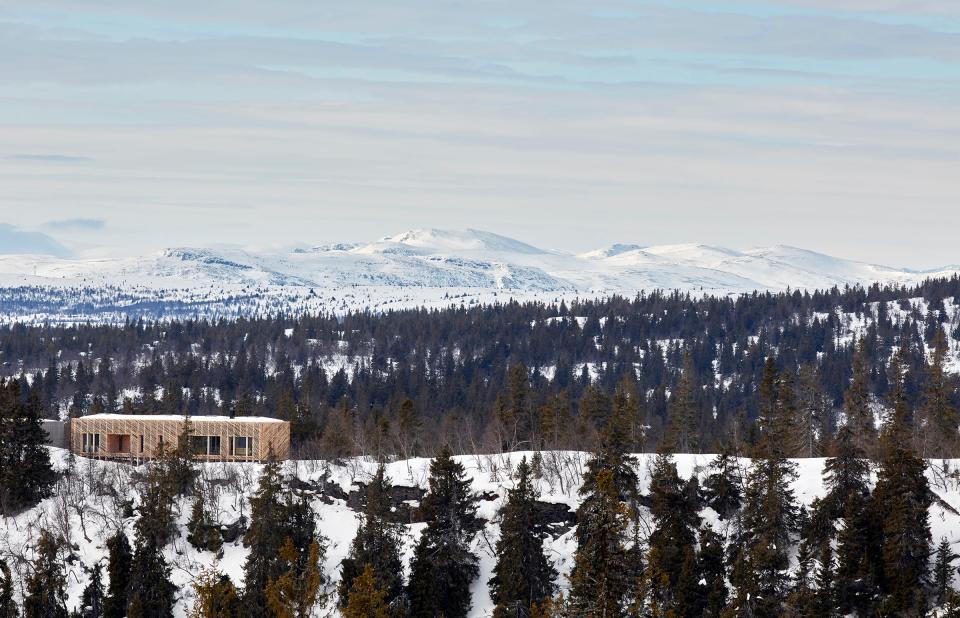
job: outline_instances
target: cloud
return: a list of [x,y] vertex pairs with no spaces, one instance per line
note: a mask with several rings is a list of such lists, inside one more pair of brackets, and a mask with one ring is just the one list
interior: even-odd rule
[[61,219],[49,221],[43,226],[51,229],[65,231],[72,231],[76,230],[87,231],[96,231],[103,230],[106,226],[106,221],[101,218],[72,218],[68,219]]
[[33,254],[52,255],[58,257],[68,257],[71,252],[65,247],[53,238],[44,233],[25,230],[8,224],[0,224],[0,254]]
[[10,156],[9,159],[13,160],[41,162],[62,163],[74,163],[89,162],[94,159],[86,157],[49,153],[41,153],[37,154],[27,153],[18,153]]

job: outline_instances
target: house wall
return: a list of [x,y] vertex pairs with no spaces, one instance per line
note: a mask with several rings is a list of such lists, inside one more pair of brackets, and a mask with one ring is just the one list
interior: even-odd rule
[[[75,454],[93,457],[151,459],[158,453],[161,442],[168,451],[176,448],[183,429],[183,420],[151,419],[147,417],[119,418],[115,417],[99,418],[95,416],[72,419],[70,426],[70,448]],[[191,417],[193,436],[220,436],[220,455],[195,454],[196,460],[224,460],[253,461],[267,459],[271,446],[276,457],[283,460],[289,457],[290,441],[290,426],[288,422],[270,421],[206,421],[201,417]],[[230,445],[234,437],[253,437],[253,453],[246,456],[231,453]],[[83,434],[99,435],[99,449],[96,453],[83,451]],[[122,440],[117,436],[129,436]],[[117,453],[121,444],[124,449]]]

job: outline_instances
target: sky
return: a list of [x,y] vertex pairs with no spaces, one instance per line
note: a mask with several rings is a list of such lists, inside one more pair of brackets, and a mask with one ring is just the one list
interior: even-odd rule
[[582,251],[618,242],[653,244],[701,242],[735,248],[788,244],[855,259],[920,269],[960,262],[960,4],[954,0],[712,0],[390,1],[260,0],[7,0],[0,5],[0,253],[28,244],[79,256],[139,252],[171,246],[243,245],[257,248],[373,239],[416,227],[480,228],[549,248]]

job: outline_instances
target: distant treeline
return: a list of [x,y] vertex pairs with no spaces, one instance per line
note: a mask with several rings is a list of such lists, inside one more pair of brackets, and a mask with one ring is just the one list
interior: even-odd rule
[[[629,406],[631,449],[651,450],[671,439],[688,451],[714,451],[721,445],[755,442],[761,390],[774,380],[806,421],[799,456],[822,455],[844,414],[842,405],[853,383],[863,390],[863,414],[880,415],[891,390],[887,366],[897,350],[905,372],[904,399],[916,411],[930,415],[931,406],[955,411],[958,402],[956,369],[960,334],[960,280],[956,277],[908,288],[878,285],[813,292],[756,293],[725,298],[661,292],[553,305],[514,302],[482,307],[214,321],[131,322],[121,325],[29,326],[13,324],[0,329],[0,374],[18,379],[24,402],[38,389],[46,415],[81,415],[108,410],[165,413],[268,415],[293,420],[296,445],[312,456],[432,454],[442,444],[458,452],[523,448],[593,448],[598,429],[616,406]],[[945,450],[941,435],[915,436],[924,455]]]

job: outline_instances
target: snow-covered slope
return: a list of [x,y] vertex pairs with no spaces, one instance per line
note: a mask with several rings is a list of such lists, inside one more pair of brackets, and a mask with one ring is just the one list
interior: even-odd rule
[[194,315],[247,315],[263,311],[283,312],[359,309],[379,310],[401,307],[451,304],[451,296],[483,303],[507,292],[511,297],[550,300],[562,296],[600,296],[616,293],[632,295],[642,290],[676,289],[702,293],[735,293],[757,290],[808,289],[878,282],[912,283],[931,276],[949,276],[960,271],[960,266],[920,272],[857,262],[786,246],[740,251],[699,244],[648,246],[619,244],[578,255],[541,249],[513,239],[480,230],[456,231],[425,229],[405,232],[369,243],[333,243],[285,252],[266,253],[233,249],[174,248],[137,257],[87,260],[73,260],[31,255],[0,255],[0,319],[117,319],[146,313],[147,317]]
[[[134,518],[123,516],[125,499],[139,500],[134,477],[139,470],[125,464],[76,458],[74,472],[57,486],[58,497],[47,499],[33,509],[6,520],[0,528],[0,555],[7,556],[17,583],[23,581],[41,527],[65,539],[71,548],[64,564],[68,574],[68,609],[75,608],[89,577],[83,567],[106,561],[105,540],[122,528],[132,539]],[[308,499],[316,517],[318,530],[330,540],[323,569],[331,578],[328,590],[333,591],[339,576],[339,566],[357,529],[356,513],[332,493],[319,493],[320,487],[333,486],[345,492],[360,490],[358,483],[367,483],[375,469],[375,462],[351,459],[341,466],[319,461],[287,462],[286,473],[300,478],[299,489]],[[493,550],[500,532],[496,514],[512,484],[510,473],[522,457],[532,453],[511,453],[499,455],[457,457],[472,479],[472,490],[483,497],[477,514],[487,522],[473,542],[473,551],[478,555],[480,571],[472,586],[472,617],[491,616],[492,605],[487,584],[495,562]],[[166,547],[165,556],[171,566],[171,578],[179,589],[175,617],[183,618],[193,603],[191,582],[202,569],[213,564],[241,585],[247,551],[239,541],[225,544],[219,562],[213,553],[195,549],[186,540],[191,499],[177,501],[179,535]],[[249,498],[254,493],[261,467],[257,464],[200,463],[201,479],[211,496],[216,522],[230,526],[250,511]],[[543,501],[574,511],[580,502],[578,491],[587,454],[576,452],[544,452],[544,477],[536,482]],[[940,500],[929,509],[933,541],[945,537],[955,544],[960,540],[960,518],[956,510],[960,505],[960,485],[944,472],[946,464],[956,470],[957,460],[932,462],[927,477]],[[558,569],[560,588],[566,588],[576,546],[575,531],[568,525],[556,525],[545,543],[545,550]],[[799,504],[809,505],[824,492],[821,476],[824,459],[796,459],[799,475],[793,486]],[[386,471],[394,485],[426,489],[429,459],[415,459],[390,463]],[[686,479],[695,474],[703,479],[711,455],[676,455],[679,474]],[[715,512],[707,506],[699,515],[729,542],[733,531],[731,522],[719,520]],[[641,492],[648,493],[652,455],[639,455],[637,467]],[[408,525],[404,561],[409,566],[412,549],[425,524]],[[67,465],[66,452],[53,448],[54,459],[62,469]],[[649,512],[642,507],[640,515],[644,531],[652,524]],[[744,472],[751,462],[739,461]]]

